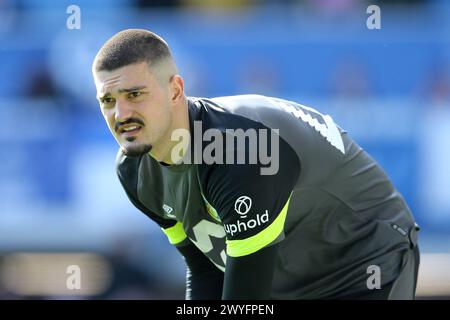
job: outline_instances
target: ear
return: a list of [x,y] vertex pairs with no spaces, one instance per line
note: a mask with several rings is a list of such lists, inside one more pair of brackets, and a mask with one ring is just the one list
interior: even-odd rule
[[171,96],[170,98],[173,103],[177,102],[184,97],[184,81],[181,76],[177,75],[173,75],[170,79],[170,88],[171,88],[170,92]]

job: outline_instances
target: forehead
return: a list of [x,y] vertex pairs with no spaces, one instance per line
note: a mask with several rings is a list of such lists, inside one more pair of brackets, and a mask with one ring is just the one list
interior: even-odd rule
[[141,63],[128,65],[111,71],[107,71],[105,70],[97,72],[94,72],[94,79],[98,94],[103,94],[107,92],[112,93],[117,90],[124,87],[135,86],[143,85],[144,84],[148,85],[154,80],[147,63],[143,62]]

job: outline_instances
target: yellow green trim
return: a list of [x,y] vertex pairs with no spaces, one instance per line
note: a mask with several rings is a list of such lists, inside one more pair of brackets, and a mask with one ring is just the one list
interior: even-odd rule
[[240,240],[226,240],[227,246],[227,254],[232,257],[244,256],[255,252],[269,244],[273,241],[280,235],[283,230],[284,225],[287,213],[290,200],[290,196],[280,213],[274,221],[267,227],[263,230],[257,234],[248,238]]
[[181,222],[177,222],[174,226],[167,228],[168,229],[161,228],[168,238],[170,243],[173,245],[179,244],[187,238],[187,236],[183,228],[183,226]]
[[220,218],[217,212],[214,207],[210,205],[210,204],[207,200],[203,194],[202,192],[201,194],[202,196],[206,206],[207,211],[213,219],[217,221],[217,222],[221,222]]

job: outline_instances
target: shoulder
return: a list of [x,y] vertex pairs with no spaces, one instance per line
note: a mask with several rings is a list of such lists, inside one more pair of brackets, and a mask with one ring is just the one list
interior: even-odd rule
[[233,114],[233,115],[243,117],[249,120],[260,123],[269,128],[280,128],[285,122],[296,121],[292,114],[293,105],[298,106],[300,105],[296,103],[278,98],[254,94],[250,94],[246,95],[242,95],[218,97],[202,100],[211,106],[216,106],[212,110]]
[[[270,156],[263,159],[250,155],[255,152],[248,149],[242,150],[238,148],[232,151],[226,150],[225,154],[231,153],[234,158],[234,163],[208,164],[203,163],[198,165],[199,182],[207,200],[216,210],[224,223],[234,218],[234,209],[236,201],[243,197],[251,199],[255,212],[264,212],[268,210],[276,216],[289,198],[299,179],[301,170],[300,162],[294,150],[286,143],[281,140],[278,148],[272,148]],[[239,163],[239,154],[243,154],[245,162]]]
[[259,130],[267,130],[276,133],[289,144],[299,153],[299,137],[303,140],[311,138],[311,132],[316,130],[311,130],[311,126],[306,122],[300,120],[308,118],[303,112],[313,113],[313,109],[307,107],[295,102],[273,97],[252,94],[250,95],[241,95],[210,98],[201,98],[197,100],[202,106],[203,111],[200,117],[204,129],[213,128],[241,129],[246,130],[251,128]]
[[[281,134],[282,123],[278,123],[276,127],[267,127],[264,122],[265,118],[269,118],[271,113],[280,114],[269,98],[258,95],[245,95],[205,99],[201,99],[205,111],[201,120],[203,139],[202,143],[203,160],[198,169],[200,181],[205,192],[211,195],[219,193],[226,194],[231,190],[247,188],[268,189],[282,185],[293,187],[300,174],[300,159],[295,149]],[[211,129],[216,129],[214,136]]]
[[[263,198],[269,196],[275,197],[280,194],[290,194],[299,179],[301,171],[301,167],[300,160],[295,152],[287,143],[280,139],[277,148],[272,148],[273,152],[269,155],[264,155],[264,159],[260,158],[261,153],[252,156],[252,151],[247,148],[239,153],[239,150],[225,150],[224,160],[222,164],[207,164],[203,163],[198,165],[199,180],[206,197],[211,200],[220,207],[226,203],[231,204],[234,198],[238,197],[244,193],[251,194],[256,198]],[[228,158],[233,161],[227,162],[227,155],[231,155]],[[240,159],[244,161],[243,163],[238,163]],[[241,159],[238,155],[243,155]],[[271,199],[265,199],[264,202]]]

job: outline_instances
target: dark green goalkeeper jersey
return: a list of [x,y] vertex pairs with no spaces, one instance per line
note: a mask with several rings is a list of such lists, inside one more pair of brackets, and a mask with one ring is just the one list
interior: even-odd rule
[[158,223],[173,245],[182,246],[192,243],[220,270],[225,271],[227,257],[244,257],[276,243],[279,247],[272,286],[271,299],[308,299],[337,298],[366,289],[369,266],[376,265],[381,269],[381,284],[391,283],[398,275],[402,256],[410,245],[410,233],[416,223],[406,203],[379,165],[336,124],[331,117],[313,109],[291,101],[257,95],[243,95],[208,99],[188,97],[191,138],[190,147],[182,164],[167,166],[146,155],[134,158],[127,157],[119,152],[117,160],[118,176],[128,196],[135,206]]

